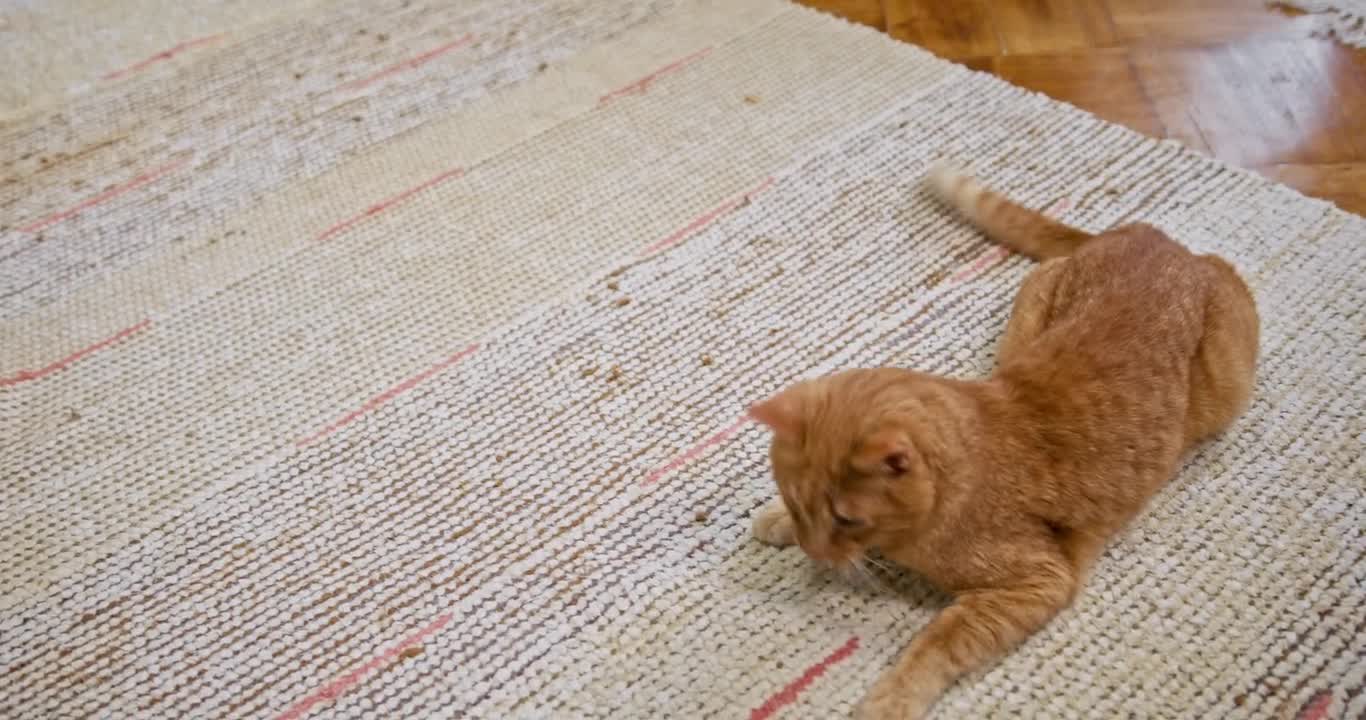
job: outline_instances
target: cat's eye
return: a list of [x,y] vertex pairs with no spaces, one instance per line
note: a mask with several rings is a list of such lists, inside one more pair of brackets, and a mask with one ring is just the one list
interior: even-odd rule
[[832,516],[837,527],[844,529],[851,529],[859,527],[863,524],[862,521],[844,516],[832,510]]

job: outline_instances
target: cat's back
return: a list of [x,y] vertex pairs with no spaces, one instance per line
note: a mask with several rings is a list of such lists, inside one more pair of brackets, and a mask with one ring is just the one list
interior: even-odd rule
[[1188,408],[1192,361],[1201,339],[1208,281],[1199,258],[1152,227],[1135,225],[1098,235],[1057,265],[1058,278],[1048,303],[1046,330],[1012,356],[1003,359],[996,374],[1007,390],[1008,406],[998,412],[1002,420],[991,435],[1021,437],[1010,457],[998,459],[998,466],[1024,484],[1035,483],[1037,497],[1058,500],[1047,509],[1072,522],[1103,523],[1126,516],[1173,472],[1184,446],[1183,422]]
[[1054,292],[1051,313],[1052,322],[1071,337],[1055,341],[1106,347],[1121,357],[1137,360],[1156,354],[1158,361],[1175,360],[1167,355],[1189,358],[1200,339],[1209,284],[1208,269],[1190,251],[1150,225],[1132,224],[1102,233],[1082,246],[1069,260]]
[[1185,415],[1192,359],[1203,335],[1204,306],[1208,295],[1207,271],[1193,254],[1152,227],[1133,224],[1097,236],[1060,264],[1046,311],[1046,328],[1036,338],[1002,361],[995,374],[1015,387],[1017,396],[1049,418],[1068,418],[1082,426],[1154,426],[1165,418]]

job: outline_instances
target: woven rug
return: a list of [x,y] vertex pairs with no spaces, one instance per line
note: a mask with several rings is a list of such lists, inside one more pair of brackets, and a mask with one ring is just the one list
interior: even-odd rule
[[1319,14],[1320,20],[1320,28],[1324,33],[1335,37],[1345,44],[1360,48],[1366,48],[1366,0],[1277,0],[1277,4],[1297,8],[1304,11]]
[[841,717],[944,600],[907,573],[861,587],[813,571],[798,550],[773,550],[749,539],[748,515],[772,495],[764,433],[741,418],[744,406],[798,377],[844,367],[895,364],[956,375],[984,373],[1028,261],[1003,255],[925,195],[918,178],[935,157],[959,157],[1011,195],[1089,229],[1145,218],[1196,249],[1229,256],[1255,287],[1265,326],[1257,399],[1243,421],[1201,450],[1105,557],[1077,605],[1002,663],[957,685],[940,704],[937,717],[1356,718],[1366,714],[1366,428],[1362,423],[1366,221],[1167,143],[1158,143],[852,25],[774,0],[486,0],[450,5],[406,0],[343,0],[274,14],[248,3],[224,4],[252,19],[159,39],[144,57],[86,69],[84,86],[51,80],[1,126],[0,243],[0,717],[794,717]]

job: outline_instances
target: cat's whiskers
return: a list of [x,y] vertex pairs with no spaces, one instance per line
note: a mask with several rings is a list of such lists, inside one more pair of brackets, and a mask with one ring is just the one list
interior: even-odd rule
[[865,555],[862,560],[870,565],[886,573],[891,574],[895,572],[895,569],[892,564],[884,560],[875,557],[871,555]]
[[867,567],[866,562],[870,559],[864,556],[850,560],[841,566],[841,576],[851,584],[878,592],[886,592],[890,590],[889,586],[879,577]]

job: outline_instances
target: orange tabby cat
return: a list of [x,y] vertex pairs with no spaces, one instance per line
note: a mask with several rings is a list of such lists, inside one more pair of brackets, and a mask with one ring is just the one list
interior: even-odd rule
[[955,597],[876,683],[859,708],[861,718],[920,718],[957,678],[997,659],[1070,604],[1106,543],[1176,471],[1185,451],[1229,425],[1247,408],[1254,378],[1260,327],[1252,295],[1233,268],[1219,257],[1193,254],[1155,228],[1137,223],[1091,236],[1013,203],[945,165],[928,178],[933,190],[1002,245],[1045,261],[1024,280],[998,351],[998,369],[987,379],[963,382],[900,369],[854,370],[793,386],[751,408],[750,415],[772,429],[771,463],[781,496],[754,518],[754,534],[764,542],[782,546],[795,542],[814,559],[834,565],[856,563],[871,549],[927,578]]

